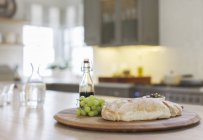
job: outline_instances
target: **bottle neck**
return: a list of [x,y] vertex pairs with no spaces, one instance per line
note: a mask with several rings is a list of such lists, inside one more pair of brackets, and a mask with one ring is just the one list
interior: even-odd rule
[[90,80],[91,78],[90,72],[92,71],[92,69],[90,65],[89,61],[84,61],[83,66],[82,64],[81,70],[83,73],[83,79],[88,76],[89,78]]
[[84,70],[83,68],[83,73],[90,73],[91,70],[89,68],[85,68]]
[[90,70],[87,70],[83,71],[83,79],[88,79],[92,81],[91,74],[90,75]]
[[81,68],[82,71],[84,72],[88,72],[92,71],[92,69],[89,62],[84,62]]
[[30,82],[34,82],[39,83],[43,82],[42,78],[39,73],[39,66],[33,65],[31,63],[32,72],[30,76],[28,81]]
[[83,70],[83,79],[82,77],[83,81],[87,81],[92,82],[91,73],[90,75],[91,70],[90,67],[83,67],[82,72]]

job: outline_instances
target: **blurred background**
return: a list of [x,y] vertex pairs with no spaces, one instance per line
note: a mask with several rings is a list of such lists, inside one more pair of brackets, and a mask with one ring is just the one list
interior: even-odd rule
[[63,81],[63,83],[78,83],[81,78],[81,63],[84,58],[89,58],[93,64],[93,79],[96,84],[101,82],[122,83],[129,83],[141,85],[181,86],[192,87],[190,86],[201,87],[203,84],[203,65],[202,61],[203,41],[203,0],[197,0],[193,1],[189,0],[125,0],[42,0],[0,0],[0,81],[25,81],[31,74],[30,62],[40,68],[40,74],[47,83],[57,83]]

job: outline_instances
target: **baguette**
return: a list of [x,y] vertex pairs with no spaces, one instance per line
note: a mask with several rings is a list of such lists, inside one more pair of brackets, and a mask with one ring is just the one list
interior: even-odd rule
[[107,120],[116,121],[128,121],[147,120],[152,120],[168,118],[177,116],[182,114],[182,107],[179,105],[175,103],[158,99],[159,98],[135,98],[131,99],[121,99],[115,100],[112,102],[107,102],[102,109],[102,110],[101,114],[103,119]]

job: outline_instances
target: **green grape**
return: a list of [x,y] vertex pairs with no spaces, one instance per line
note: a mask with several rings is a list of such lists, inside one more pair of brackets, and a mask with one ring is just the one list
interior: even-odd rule
[[76,110],[76,115],[79,116],[81,115],[81,112],[79,108]]
[[83,108],[82,106],[83,109],[89,105],[85,104],[84,104]]
[[96,116],[100,113],[98,111],[94,110],[93,113],[94,111],[94,116]]
[[86,113],[90,112],[90,107],[86,106],[84,109],[84,110]]
[[101,112],[102,108],[99,106],[97,106],[96,110],[99,112]]
[[88,106],[90,107],[94,105],[94,102],[91,100],[90,99],[87,103]]
[[94,112],[93,111],[89,111],[91,112],[88,112],[88,116],[93,117],[94,116]]
[[94,105],[97,106],[99,105],[99,101],[97,99],[93,101]]
[[104,105],[105,101],[103,99],[99,99],[99,103],[102,107]]
[[86,116],[87,113],[83,110],[81,108],[81,114],[82,116]]
[[86,97],[82,96],[80,97],[80,101],[81,101]]
[[89,100],[88,98],[84,98],[83,100],[86,104],[87,102],[88,104]]
[[91,110],[96,110],[96,106],[91,106]]
[[105,101],[102,99],[96,98],[96,97],[92,95],[88,97],[81,96],[79,102],[80,100],[80,106],[76,111],[76,115],[79,116],[91,116],[89,117],[97,116],[101,114],[102,106],[104,105]]
[[85,102],[84,101],[80,101],[80,105],[81,107],[85,106]]
[[89,98],[89,100],[95,100],[97,98],[95,96],[91,95],[87,98]]

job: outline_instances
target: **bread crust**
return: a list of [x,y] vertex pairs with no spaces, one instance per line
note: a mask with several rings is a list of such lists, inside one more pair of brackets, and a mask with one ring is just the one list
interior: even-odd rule
[[103,119],[107,120],[116,121],[128,121],[147,120],[151,120],[167,118],[174,117],[182,114],[182,107],[179,105],[175,103],[158,99],[156,98],[134,98],[132,99],[121,99],[115,100],[111,102],[107,102],[104,106],[101,114]]

